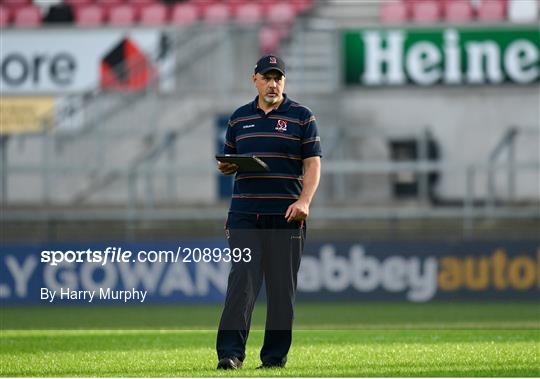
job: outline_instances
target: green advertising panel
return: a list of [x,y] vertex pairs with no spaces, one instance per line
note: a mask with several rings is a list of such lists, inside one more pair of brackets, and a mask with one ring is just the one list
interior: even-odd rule
[[388,86],[409,84],[427,86],[433,85],[486,84],[514,83],[527,84],[538,82],[540,77],[540,33],[538,28],[531,27],[521,28],[450,28],[428,29],[375,29],[347,30],[343,32],[344,80],[347,85]]

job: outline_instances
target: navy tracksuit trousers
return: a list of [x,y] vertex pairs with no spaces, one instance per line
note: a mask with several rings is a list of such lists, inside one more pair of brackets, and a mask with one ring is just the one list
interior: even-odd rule
[[218,359],[234,356],[243,361],[245,357],[245,349],[250,327],[252,312],[264,278],[267,298],[267,311],[264,341],[260,354],[261,362],[268,364],[285,364],[292,339],[293,312],[297,282],[297,278],[306,232],[304,222],[294,221],[288,224],[283,215],[262,215],[230,212],[226,227],[230,248],[251,249],[251,260],[246,263],[243,259],[238,262],[233,262],[229,276],[226,298],[217,336],[217,349]]

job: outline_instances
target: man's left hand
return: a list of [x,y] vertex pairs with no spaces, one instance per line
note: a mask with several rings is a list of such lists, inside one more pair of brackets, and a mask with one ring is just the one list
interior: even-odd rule
[[287,220],[287,222],[296,221],[300,221],[304,220],[308,217],[309,211],[309,204],[305,201],[299,199],[295,202],[289,206],[286,212],[285,217]]

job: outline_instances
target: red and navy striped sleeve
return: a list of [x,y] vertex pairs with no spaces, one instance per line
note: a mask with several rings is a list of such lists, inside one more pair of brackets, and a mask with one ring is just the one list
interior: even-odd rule
[[304,159],[315,156],[322,156],[321,144],[320,143],[320,138],[317,127],[315,116],[309,110],[306,113],[306,119],[302,122],[303,128],[304,133],[302,138],[301,155],[302,159]]
[[223,153],[226,154],[235,154],[237,153],[236,144],[236,139],[234,127],[231,122],[232,118],[229,121],[225,137],[224,144]]

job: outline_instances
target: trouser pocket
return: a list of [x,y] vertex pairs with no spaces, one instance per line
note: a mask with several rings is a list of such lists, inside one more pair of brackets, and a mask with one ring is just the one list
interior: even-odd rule
[[291,259],[292,270],[294,277],[294,281],[296,284],[296,276],[298,272],[300,265],[301,257],[303,252],[305,240],[305,236],[304,229],[292,230],[291,232],[289,244],[289,248]]

